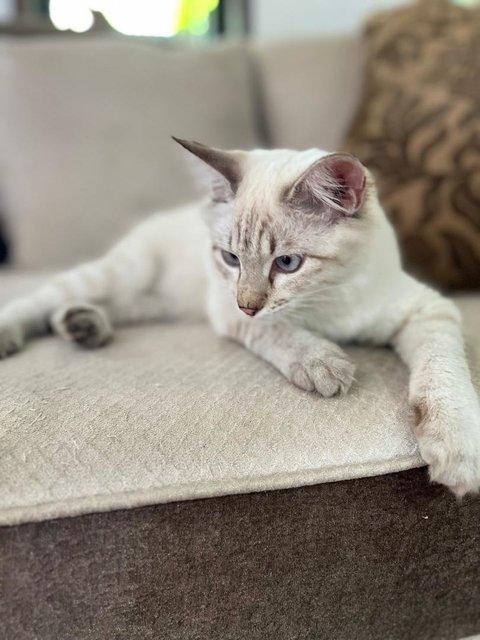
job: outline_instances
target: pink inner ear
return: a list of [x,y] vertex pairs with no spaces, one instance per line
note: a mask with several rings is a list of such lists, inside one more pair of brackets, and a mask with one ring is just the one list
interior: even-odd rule
[[288,191],[286,195],[286,200],[292,207],[310,214],[317,214],[322,221],[333,223],[358,212],[362,205],[366,186],[366,169],[355,157],[345,153],[325,155],[313,163]]
[[341,157],[333,157],[327,160],[327,164],[328,170],[334,180],[338,184],[341,191],[339,195],[342,205],[347,211],[352,213],[358,210],[362,204],[366,182],[366,178],[364,168],[355,158]]
[[345,186],[357,189],[363,189],[365,182],[365,175],[362,166],[357,162],[344,159],[333,159],[330,165],[330,168],[335,178]]

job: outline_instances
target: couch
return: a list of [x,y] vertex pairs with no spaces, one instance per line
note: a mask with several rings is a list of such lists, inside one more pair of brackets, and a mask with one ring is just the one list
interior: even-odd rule
[[[326,400],[293,388],[265,363],[235,345],[215,337],[205,325],[149,325],[119,331],[112,345],[96,352],[79,351],[52,336],[30,343],[25,351],[0,364],[0,525],[0,555],[4,579],[0,607],[4,638],[33,639],[161,638],[176,639],[445,639],[461,638],[480,631],[480,544],[478,538],[479,501],[471,496],[458,503],[443,487],[431,485],[410,429],[406,369],[389,350],[348,347],[358,366],[358,380],[348,396]],[[344,38],[263,44],[165,45],[95,36],[90,38],[4,38],[0,45],[0,177],[1,211],[12,259],[0,274],[0,301],[36,288],[51,272],[100,254],[119,235],[150,212],[196,197],[181,151],[169,140],[170,133],[225,148],[257,146],[339,149],[361,92],[364,55],[361,39]],[[463,315],[472,375],[480,388],[479,298],[473,293],[455,296]]]

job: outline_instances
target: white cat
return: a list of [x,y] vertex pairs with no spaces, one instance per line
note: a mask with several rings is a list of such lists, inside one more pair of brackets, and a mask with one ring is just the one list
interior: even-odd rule
[[465,359],[459,312],[453,303],[403,272],[395,235],[379,203],[371,174],[358,160],[347,154],[330,154],[316,149],[300,152],[285,150],[223,151],[192,142],[176,140],[197,157],[212,176],[212,201],[157,215],[142,223],[101,259],[59,275],[35,293],[10,303],[0,311],[0,356],[5,357],[20,349],[27,338],[50,330],[87,348],[102,346],[112,337],[112,327],[123,323],[202,316],[206,305],[211,325],[220,334],[238,341],[275,367],[296,386],[328,397],[348,390],[354,379],[354,367],[336,343],[353,341],[380,345],[391,344],[410,369],[409,399],[416,416],[415,432],[422,456],[429,466],[432,480],[445,484],[459,497],[480,487],[480,410]]

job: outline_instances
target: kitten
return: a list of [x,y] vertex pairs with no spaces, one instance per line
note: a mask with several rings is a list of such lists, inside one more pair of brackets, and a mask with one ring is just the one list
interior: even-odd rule
[[347,154],[331,154],[316,149],[300,152],[285,150],[223,151],[192,142],[176,140],[198,158],[211,177],[212,199],[203,205],[205,226],[201,219],[198,204],[152,217],[137,227],[101,259],[59,275],[34,294],[12,301],[0,311],[0,357],[5,357],[20,349],[27,338],[52,330],[67,339],[87,348],[99,347],[111,339],[113,326],[126,323],[202,316],[206,301],[207,314],[216,333],[236,340],[278,369],[293,385],[328,397],[348,390],[354,379],[354,367],[337,343],[350,341],[392,346],[410,369],[409,400],[415,414],[415,434],[433,480],[447,485],[458,497],[480,486],[480,410],[465,358],[459,313],[454,304],[403,272],[395,235],[379,203],[372,175],[357,159]]

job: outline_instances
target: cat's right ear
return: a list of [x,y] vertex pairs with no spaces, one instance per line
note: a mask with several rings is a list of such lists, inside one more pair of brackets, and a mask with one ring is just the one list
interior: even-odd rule
[[202,182],[207,182],[212,194],[212,200],[215,202],[230,202],[234,197],[242,177],[242,162],[245,152],[239,151],[227,151],[218,149],[193,141],[189,141],[177,138],[172,135],[172,139],[202,161],[197,166],[195,172]]
[[358,159],[348,153],[335,153],[326,155],[317,160],[303,173],[286,193],[286,201],[293,207],[304,212],[318,215],[328,222],[336,222],[344,218],[356,215],[360,210],[363,203],[367,185],[367,173],[365,168]]

